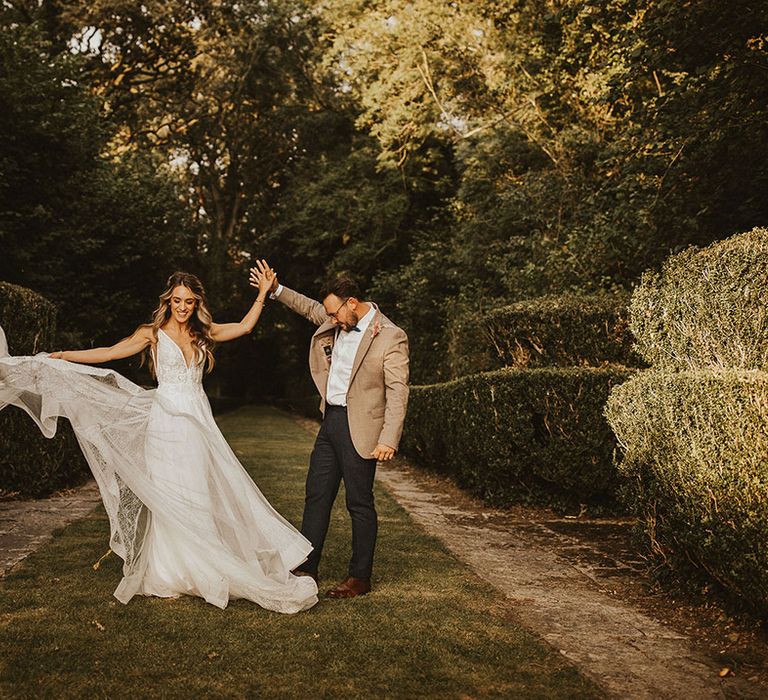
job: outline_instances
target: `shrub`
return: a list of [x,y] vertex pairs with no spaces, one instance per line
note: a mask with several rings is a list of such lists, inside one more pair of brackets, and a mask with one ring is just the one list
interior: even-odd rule
[[[0,412],[0,434],[3,448],[0,452],[0,494],[38,497],[47,495],[61,488],[81,483],[90,473],[68,422],[60,421],[58,433],[52,440],[44,438],[37,427],[26,414],[15,408],[9,407]],[[54,348],[56,308],[39,294],[22,287],[0,282],[0,324],[6,332],[10,354],[27,355]]]
[[632,329],[637,340],[637,349],[646,361],[658,368],[681,369],[703,367],[726,367],[746,369],[765,369],[768,365],[768,229],[756,228],[751,231],[730,238],[703,249],[691,248],[669,258],[659,272],[646,272],[633,296],[630,309]]
[[492,344],[489,332],[485,314],[474,317],[462,313],[452,318],[447,325],[448,349],[448,375],[453,379],[473,374],[502,368],[503,365]]
[[690,583],[717,582],[723,589],[762,614],[768,613],[768,420],[768,373],[759,371],[690,371],[675,373],[663,370],[651,370],[640,373],[612,391],[605,413],[623,448],[625,456],[617,468],[625,481],[624,497],[631,509],[639,515],[651,554],[661,565]]
[[56,330],[56,308],[42,296],[26,288],[0,281],[0,324],[5,330],[11,355],[28,355],[51,349],[54,343]]
[[617,481],[612,458],[615,440],[603,416],[603,406],[611,387],[627,378],[633,370],[618,366],[601,368],[541,368],[529,370],[505,369],[474,375],[443,384],[413,387],[406,421],[404,449],[423,465],[455,477],[459,484],[494,504],[505,505],[517,502],[545,502],[568,507],[580,504],[612,505]]
[[635,366],[642,362],[632,349],[633,339],[629,329],[628,294],[570,295],[543,297],[522,301],[486,312],[477,321],[463,316],[453,322],[449,330],[449,353],[452,376],[457,377],[503,367],[530,368],[549,366],[598,366],[612,364]]

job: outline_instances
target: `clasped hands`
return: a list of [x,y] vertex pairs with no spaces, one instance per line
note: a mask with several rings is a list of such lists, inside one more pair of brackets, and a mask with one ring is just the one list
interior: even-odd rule
[[257,266],[249,268],[249,281],[251,286],[260,290],[266,293],[274,293],[278,287],[278,278],[276,273],[268,264],[265,259],[255,261]]

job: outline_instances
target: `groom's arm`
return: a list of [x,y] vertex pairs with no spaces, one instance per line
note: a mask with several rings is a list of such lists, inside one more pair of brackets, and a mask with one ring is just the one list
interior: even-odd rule
[[284,304],[293,311],[303,316],[315,324],[319,326],[328,320],[328,317],[324,307],[321,303],[280,284],[272,296]]
[[409,350],[407,334],[401,329],[397,328],[392,344],[385,354],[383,363],[385,391],[385,406],[384,423],[378,440],[379,444],[388,446],[396,450],[398,449],[406,414],[409,392]]

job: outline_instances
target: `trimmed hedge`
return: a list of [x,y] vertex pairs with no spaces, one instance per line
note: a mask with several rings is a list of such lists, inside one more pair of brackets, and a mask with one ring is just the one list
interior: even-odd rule
[[453,378],[504,367],[531,368],[550,366],[599,366],[611,364],[637,366],[643,361],[633,350],[633,338],[629,328],[628,293],[602,293],[590,295],[575,294],[543,297],[522,301],[483,313],[479,320],[460,316],[453,321],[449,329],[449,353],[451,374]]
[[651,554],[665,568],[674,572],[686,582],[698,584],[716,582],[726,592],[762,615],[768,614],[768,373],[759,371],[691,371],[675,373],[663,370],[644,371],[612,391],[605,413],[626,454],[617,468],[625,481],[624,495],[627,503],[640,517]]
[[494,348],[488,330],[485,313],[476,318],[465,312],[457,315],[450,320],[447,327],[448,343],[448,375],[452,380],[473,374],[502,368],[503,365]]
[[603,407],[610,389],[630,376],[634,370],[612,365],[602,368],[541,368],[529,370],[505,369],[471,376],[438,385],[412,387],[404,435],[404,449],[422,465],[453,476],[459,484],[492,503],[502,505],[520,502],[536,502],[571,507],[581,504],[613,506],[617,480],[613,459],[615,440],[603,416]]
[[632,330],[637,340],[637,349],[647,362],[658,368],[680,369],[722,367],[749,369],[765,369],[768,365],[768,228],[756,228],[751,231],[734,236],[703,249],[691,248],[669,258],[659,272],[646,272],[633,296],[630,309]]
[[0,281],[0,324],[5,330],[11,355],[31,355],[46,350],[52,349],[56,335],[56,310],[53,304],[37,293],[23,287]]
[[[42,497],[62,488],[82,483],[90,473],[68,421],[60,421],[57,435],[52,439],[44,438],[37,427],[26,414],[16,408],[8,407],[0,412],[0,496],[16,495],[28,497]],[[54,306],[40,295],[28,289],[0,281],[0,324],[5,330],[11,355],[29,355],[53,348],[56,334],[56,311]]]

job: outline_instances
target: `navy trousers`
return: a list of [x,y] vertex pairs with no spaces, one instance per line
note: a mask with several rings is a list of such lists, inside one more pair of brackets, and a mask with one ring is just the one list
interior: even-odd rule
[[377,530],[377,515],[374,503],[373,486],[376,467],[376,459],[365,459],[358,454],[352,442],[345,407],[328,406],[311,455],[309,470],[306,482],[306,497],[301,532],[312,544],[314,549],[299,569],[316,575],[329,525],[331,512],[342,478],[345,486],[346,506],[352,520],[352,554],[348,574],[357,578],[370,578],[372,569]]

